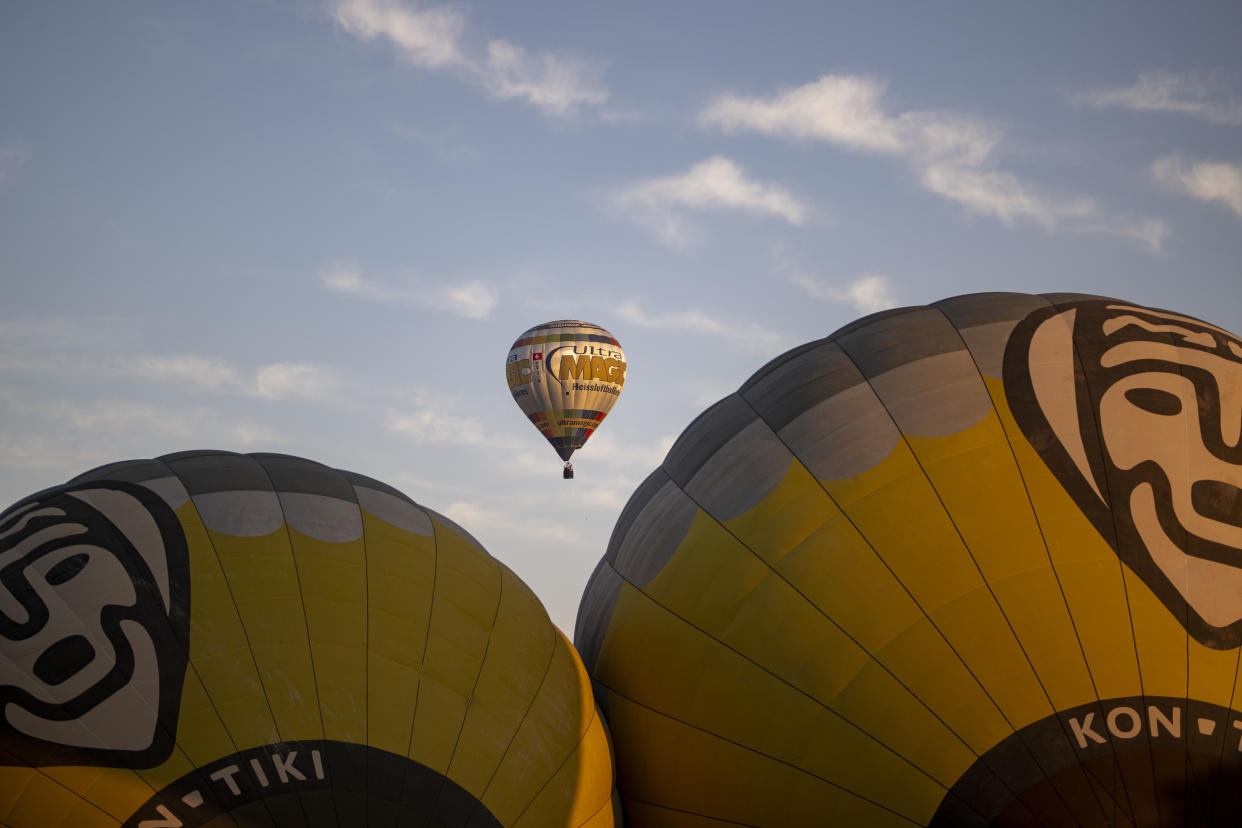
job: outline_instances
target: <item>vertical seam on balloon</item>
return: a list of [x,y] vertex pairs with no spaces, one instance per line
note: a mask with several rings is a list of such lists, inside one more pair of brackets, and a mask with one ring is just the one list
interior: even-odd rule
[[551,667],[555,659],[559,637],[549,621],[549,630],[552,640],[552,646],[540,681],[531,696],[522,717],[513,731],[507,744],[480,795],[475,810],[483,806],[483,801],[511,749],[544,687],[551,672]]
[[[527,811],[547,788],[574,755],[581,747],[590,731],[591,724],[598,718],[598,711],[595,710],[592,697],[592,716],[576,740],[573,747],[568,751],[555,770],[543,783],[513,820],[512,825],[517,825]],[[568,651],[573,648],[558,634],[556,634],[556,647],[566,647]],[[553,658],[556,652],[554,648]]]
[[364,633],[362,673],[363,683],[363,692],[361,702],[364,724],[363,729],[365,745],[368,749],[364,754],[363,804],[364,824],[369,825],[370,785],[371,777],[369,770],[371,756],[370,719],[370,685],[369,678],[371,637],[370,632],[371,611],[369,599],[369,591],[370,577],[366,538],[366,523],[361,504],[358,499],[358,493],[352,481],[340,469],[332,468],[332,472],[345,486],[351,495],[358,514],[359,526],[359,541],[363,559],[363,597]]
[[[1145,683],[1143,679],[1142,667],[1130,598],[1126,573],[1128,568],[1122,559],[1119,551],[1115,551],[1117,565],[1131,633],[1136,674],[1138,678],[1140,695],[1146,701]],[[1105,502],[1109,504],[1110,519],[1112,523],[1114,543],[1120,545],[1115,512],[1111,507],[1112,499],[1110,476],[1105,472],[1099,482]],[[1096,406],[1090,405],[1090,413],[1101,458],[1108,457]],[[1094,399],[1090,389],[1090,377],[1083,361],[1077,341],[1071,337],[1071,342],[1075,364],[1082,366],[1083,383],[1088,389],[1088,399]],[[1124,775],[1121,771],[1119,762],[1114,753],[1114,760],[1120,780],[1130,802],[1130,814],[1136,814]],[[1153,782],[1156,777],[1150,735],[1147,735],[1149,767],[1151,768]],[[1158,823],[1163,823],[1158,800],[1156,810]],[[1048,301],[1058,311],[1064,310],[1063,306]]]
[[[279,729],[263,677],[255,656],[247,627],[235,597],[227,570],[220,558],[219,551],[198,509],[198,505],[187,489],[187,501],[193,509],[202,529],[202,535],[214,558],[234,611],[238,628],[241,632],[251,659],[252,666],[262,692],[264,703],[267,707],[273,733],[278,740],[280,736]],[[235,753],[239,752],[238,744],[213,699],[206,682],[202,680],[187,653],[187,665],[194,670],[206,697],[217,717],[225,734],[233,748]],[[178,473],[161,458],[156,458],[184,488],[184,483]],[[264,809],[275,823],[275,819],[269,807],[265,797],[260,797]],[[188,755],[186,761],[198,771],[198,767],[188,760]],[[237,823],[229,816],[231,822]]]
[[670,806],[658,804],[630,796],[631,797],[623,797],[623,801],[638,803],[656,809],[673,812],[679,814],[684,814],[708,820],[724,825],[742,826],[742,828],[763,828],[751,823],[745,823],[707,815],[683,809],[674,808]]
[[[907,436],[897,424],[892,414],[883,400],[879,400],[884,411],[900,436],[900,440],[917,466],[928,486],[935,495],[960,542],[975,568],[993,601],[998,611],[1005,620],[1015,641],[1018,645],[1031,670],[1032,674],[1035,674],[1034,668],[1017,638],[1009,621],[991,589],[990,585],[984,576],[973,553],[961,533],[955,521],[946,508],[939,491],[931,480],[917,454],[910,445]],[[991,702],[1016,737],[1019,731],[1010,720],[1009,717],[993,697],[991,693],[980,678],[976,676],[973,670],[947,636],[933,620],[931,616],[914,597],[912,593],[906,590],[927,619],[942,637],[946,644],[957,656],[965,668]],[[864,374],[854,358],[846,349],[842,343],[834,338],[830,338],[839,349],[841,353],[847,358],[870,387],[870,378]],[[1018,741],[1036,766],[1042,768],[1038,759],[1030,747],[1019,736]],[[1066,811],[1077,824],[1077,817],[1062,796],[1060,790],[1054,786],[1053,788]],[[1020,801],[1020,792],[1015,792],[1015,801]],[[901,583],[894,571],[893,576]],[[949,323],[955,332],[956,328]],[[993,403],[992,410],[996,411]],[[942,317],[945,315],[940,311]],[[1005,783],[1006,788],[1010,787]],[[1051,702],[1048,707],[1052,707]],[[989,394],[989,403],[991,399]]]
[[[1114,548],[1131,634],[1135,669],[1138,679],[1140,696],[1146,701],[1147,696],[1145,686],[1126,573],[1130,570],[1115,547],[1120,545],[1116,514],[1113,508],[1110,476],[1106,470],[1100,475],[1102,479],[1098,482],[1102,490],[1102,496],[1107,504],[1113,531]],[[1090,389],[1091,378],[1081,354],[1077,339],[1071,336],[1071,343],[1075,364],[1082,367],[1083,383],[1089,399],[1095,399]],[[1108,457],[1098,411],[1093,403],[1089,407],[1099,454],[1102,459]],[[1150,734],[1146,734],[1148,759],[1154,783],[1156,775]],[[1118,775],[1131,806],[1130,814],[1135,813],[1119,763],[1117,763]],[[1051,297],[1043,296],[1055,310],[1062,311],[1071,309],[1052,301]],[[1156,813],[1158,822],[1163,823],[1157,799]]]
[[[1065,592],[1064,585],[1051,554],[1051,548],[1043,531],[1043,527],[1038,510],[1035,509],[1032,495],[1026,477],[1017,461],[1015,453],[1014,458],[1025,490],[1048,554],[1050,567],[1058,584],[1086,669],[1096,701],[1097,709],[1103,719],[1103,707],[1097,683],[1079,631],[1078,624]],[[1100,780],[1093,771],[1086,770],[1089,779],[1096,780],[1112,802],[1115,820],[1120,797],[1115,796],[1118,783],[1129,809],[1129,813],[1134,813],[1133,802],[1118,760],[1114,754],[1111,764],[1113,775],[1112,786],[1106,786],[1104,780]],[[1054,310],[1058,309],[1047,296],[1042,295],[1035,297],[1043,300],[1045,308]],[[1025,442],[1026,438],[1019,425],[1017,436]],[[1077,350],[1072,358],[1078,363]],[[1093,792],[1098,799],[1099,794],[1093,786]],[[1011,435],[1006,428],[1007,439]],[[1013,443],[1010,438],[1011,453]],[[1010,412],[1016,416],[1016,412]]]
[[[1216,810],[1217,796],[1220,786],[1220,767],[1223,763],[1226,740],[1222,738],[1221,750],[1217,765],[1217,772],[1213,782],[1213,791],[1210,812],[1211,816],[1207,824],[1212,825],[1215,818]],[[1230,697],[1229,711],[1233,712],[1237,694],[1238,679],[1242,662],[1242,657],[1235,664],[1234,680]],[[1242,742],[1239,747],[1242,749]]]
[[[189,637],[192,632],[192,625],[187,631],[187,635],[185,655],[187,672],[192,672],[199,685],[202,689],[220,724],[235,752],[238,750],[236,743],[224,722],[223,718],[207,690],[206,684],[202,679],[197,668],[192,661],[189,647],[190,643]],[[191,772],[201,779],[199,767],[195,765],[177,739],[177,733],[180,723],[180,711],[178,708],[177,715],[177,719],[173,724],[173,738],[174,750],[178,752],[192,770]],[[186,564],[187,570],[186,575],[187,587],[192,593],[193,586],[190,580],[189,538],[186,538]],[[159,799],[163,799],[162,790],[157,790],[143,779],[137,769],[129,768],[132,772],[153,790],[153,798]],[[160,463],[168,470],[169,475],[176,477],[180,483],[180,477],[158,457],[152,461]],[[187,490],[187,498],[197,517],[198,515],[197,506],[189,496]],[[236,823],[232,816],[225,812],[224,816],[236,826]],[[215,547],[208,535],[207,540],[212,549],[214,555],[215,553]],[[211,787],[206,784],[206,780],[202,780],[204,789]],[[180,527],[180,520],[177,518],[179,526],[184,536],[184,527]],[[193,603],[191,597],[191,602],[190,611],[193,612]],[[160,497],[158,494],[152,491],[153,496]],[[170,510],[174,511],[174,518],[176,512],[169,506]],[[83,481],[87,485],[91,481]],[[204,534],[206,537],[206,530],[204,526]],[[201,525],[201,516],[199,516],[199,521]],[[184,683],[183,685],[183,695],[184,693]],[[265,802],[264,808],[267,810]],[[135,485],[143,485],[139,483]]]
[[[962,336],[961,331],[944,310],[935,304],[929,307],[939,312],[962,344],[976,370],[976,375],[991,406],[991,413],[996,414],[1001,431],[1005,438],[1006,447],[1013,462],[1013,466],[1027,499],[1031,515],[1039,535],[1049,566],[1057,582],[1060,593],[1077,642],[1083,657],[1083,666],[1090,680],[1098,704],[1100,700],[1096,686],[1080,639],[1059,578],[1053,566],[1045,535],[1033,503],[1026,479],[1018,465],[1009,434],[992,398],[981,370],[973,352]],[[1066,725],[1057,714],[1056,707],[1047,688],[1035,667],[1017,631],[1008,617],[1003,606],[992,588],[991,583],[983,571],[973,551],[942,498],[938,489],[918,457],[911,448],[911,453],[932,490],[936,495],[962,543],[999,611],[1004,619],[1031,672],[1055,717],[1066,740],[1066,744],[1072,748],[1071,734],[1066,730]],[[1101,816],[1107,819],[1104,804],[1100,801],[1098,788],[1091,783],[1091,776],[1080,764],[1079,769],[1096,805],[1100,810]],[[1068,810],[1073,814],[1067,802],[1062,799]],[[1054,784],[1053,790],[1058,790]],[[1076,822],[1078,816],[1074,815]],[[1115,809],[1117,803],[1113,803]]]
[[[616,570],[619,577],[644,598],[707,638],[715,642],[820,707],[872,741],[947,792],[949,788],[913,761],[823,701],[734,647],[723,641],[650,595],[620,572]],[[922,706],[932,716],[938,720],[953,737],[957,739],[968,752],[978,757],[968,743],[960,736],[898,678],[885,665],[881,663],[864,647],[797,587],[726,527],[713,517],[713,521],[758,561],[796,593],[821,616],[886,672]],[[669,477],[670,482],[689,500],[710,517],[709,513]],[[636,700],[624,695],[608,685],[604,685],[612,692],[646,708]],[[861,798],[866,798],[824,778],[824,781]],[[713,735],[719,735],[686,722],[682,723]],[[653,708],[647,708],[677,721],[681,720]],[[790,763],[775,757],[769,757],[776,761],[795,767]],[[748,747],[746,749],[765,756],[770,755]],[[795,455],[794,460],[801,463]]]
[[[610,688],[610,692],[623,699],[656,715],[734,746],[754,755],[763,757],[773,762],[786,767],[793,771],[824,783],[847,795],[914,824],[919,825],[915,820],[839,783],[797,765],[792,762],[757,749],[730,738],[654,708],[620,692]],[[721,818],[666,806],[644,803],[671,810],[699,815],[714,819]],[[647,599],[660,606],[660,604],[644,594]],[[636,799],[633,796],[624,798]],[[830,708],[824,708],[832,712]],[[914,768],[920,770],[911,763]],[[935,782],[934,778],[928,776]]]
[[[283,531],[293,565],[299,600],[302,610],[306,640],[307,654],[310,661],[312,682],[315,694],[315,706],[318,711],[322,737],[326,742],[327,736],[323,715],[323,707],[318,688],[318,678],[313,649],[313,644],[309,626],[308,611],[300,575],[300,567],[283,502],[266,465],[256,457],[251,456],[252,461],[259,467],[266,478],[276,499],[277,506],[280,511]],[[329,778],[328,783],[334,815],[338,826],[341,822],[333,780]],[[300,805],[302,800],[299,794]]]
[[[1182,626],[1185,634],[1183,640],[1185,651],[1185,708],[1189,719],[1191,686],[1190,665],[1190,655],[1191,637],[1188,623],[1191,610],[1190,603],[1186,600],[1183,610]],[[1188,738],[1183,744],[1183,777],[1189,776],[1191,782],[1197,784],[1190,755]],[[1183,790],[1181,824],[1187,824],[1187,800],[1186,785]],[[1185,365],[1178,363],[1178,376],[1193,382],[1185,374]],[[1171,332],[1166,334],[1170,344],[1176,346]],[[1223,403],[1223,395],[1220,395],[1220,384],[1217,380],[1218,398]],[[1220,761],[1223,761],[1223,746],[1226,740],[1222,737],[1222,750]],[[1222,416],[1224,413],[1223,405],[1218,405]],[[1216,778],[1219,778],[1219,761],[1218,761]],[[1186,434],[1188,446],[1191,434]],[[1194,422],[1199,423],[1197,415]],[[1153,774],[1154,772],[1154,755],[1153,757]],[[1184,534],[1190,534],[1184,530]]]
[[[612,801],[611,790],[609,794],[595,811],[590,814],[576,826],[572,826],[569,828],[578,828],[589,823],[605,809]],[[598,718],[598,714],[596,714],[594,718]]]
[[[411,714],[410,728],[405,757],[412,762],[414,737],[425,667],[427,652],[431,635],[431,627],[437,595],[439,560],[439,529],[435,520],[423,506],[415,504],[432,525],[432,550],[433,554],[432,583],[427,608],[427,622],[425,628],[423,646],[418,665],[418,675],[414,693],[414,708]],[[410,768],[406,767],[403,777],[400,798],[403,803],[406,788],[410,778]],[[398,810],[397,820],[400,821],[400,814]]]
[[[461,723],[440,784],[440,789],[437,793],[433,813],[438,806],[448,780],[466,722],[471,710],[481,677],[486,664],[492,642],[494,637],[504,594],[504,577],[498,561],[489,554],[483,553],[492,563],[497,575],[498,583],[496,605],[484,650],[469,697],[464,707]],[[481,796],[476,800],[481,804]]]
[[[1002,431],[1005,435],[1007,446],[1029,507],[1032,518],[1039,533],[1041,542],[1048,561],[1049,569],[1056,583],[1072,630],[1082,658],[1082,663],[1092,689],[1098,707],[1102,704],[1094,675],[1090,668],[1090,663],[1086,655],[1084,646],[1078,631],[1078,626],[1064,590],[1064,586],[1052,557],[1040,514],[1034,505],[1034,500],[1025,474],[1016,456],[1013,446],[1013,437],[1003,419],[998,417]],[[1093,772],[1085,768],[1081,768],[1093,796],[1103,812],[1104,806],[1099,800],[1100,792],[1096,785],[1092,783],[1096,778]],[[1115,756],[1112,765],[1116,779],[1122,780],[1123,792],[1133,811],[1133,806],[1124,784]],[[983,380],[983,374],[973,351],[968,346],[967,350],[979,373],[981,380]],[[1116,796],[1108,795],[1112,805],[1112,810],[1115,818],[1116,810],[1119,804]],[[958,333],[960,338],[960,331],[950,318],[950,323]],[[1066,725],[1057,716],[1063,732]],[[1051,303],[1044,297],[1039,297],[1046,302],[1048,307],[1052,307]],[[1108,791],[1101,779],[1098,786]],[[1065,732],[1067,743],[1070,739],[1070,734]],[[944,313],[943,309],[933,305],[938,310]],[[1020,431],[1018,437],[1025,439]],[[1107,813],[1104,813],[1105,819],[1109,819]],[[996,410],[994,401],[992,410]],[[989,399],[991,395],[989,390]]]
[[[976,676],[940,629],[930,618],[908,588],[896,574],[888,563],[873,545],[871,541],[859,528],[852,517],[842,508],[814,474],[809,471],[799,457],[781,436],[741,393],[736,393],[737,397],[754,412],[758,420],[762,421],[776,440],[780,442],[790,456],[816,483],[834,509],[850,526],[857,537],[861,540],[917,608],[949,649],[956,656],[963,667],[996,709],[997,713],[1004,718],[1004,714]],[[738,537],[727,527],[713,517],[714,521],[774,574],[783,581],[800,596],[823,617],[854,644],[862,652],[866,654],[870,661],[878,666],[900,686],[925,710],[934,718],[977,759],[983,759],[982,755],[976,752],[967,741],[924,700],[920,697],[885,664],[873,653],[845,630],[815,602],[771,564]],[[890,751],[899,756],[910,765],[949,791],[952,786],[945,786],[933,777],[925,770],[886,744],[840,714],[824,703],[816,701],[820,704]],[[679,490],[702,510],[703,507],[679,486]],[[1008,786],[1000,775],[993,772],[999,782],[1008,790]],[[791,684],[791,686],[813,699],[813,697]],[[825,339],[835,345],[835,340]],[[841,348],[842,354],[849,358]],[[777,675],[761,667],[771,674]],[[710,515],[704,508],[703,512]]]
[[[77,791],[45,772],[43,768],[24,765],[15,755],[9,766],[16,768],[25,768],[31,771],[24,783],[21,794],[14,798],[13,802],[15,806],[20,802],[25,791],[30,785],[35,776],[40,776],[74,796],[81,802],[85,803],[111,820],[121,823],[116,817]],[[10,823],[5,822],[1,824],[7,827]],[[13,813],[11,808],[9,814]],[[7,750],[2,751],[7,754]]]
[[[1212,824],[1215,818],[1221,774],[1220,768],[1223,763],[1227,739],[1222,737],[1221,749],[1217,758],[1216,772],[1212,779],[1212,792],[1209,811],[1210,817],[1207,824]],[[1233,652],[1236,654],[1234,678],[1230,694],[1229,712],[1233,711],[1237,693],[1239,670],[1242,665],[1242,647],[1236,647]],[[1189,651],[1191,639],[1188,626],[1183,624],[1187,629],[1185,641],[1187,651],[1186,664],[1186,692],[1187,700],[1186,711],[1189,716],[1190,688],[1190,662]],[[1193,766],[1189,757],[1189,741],[1185,744],[1186,757],[1185,766],[1194,779]],[[1183,366],[1179,364],[1179,376],[1185,377]],[[1186,818],[1184,797],[1183,802],[1183,823]],[[1190,612],[1189,601],[1185,612],[1188,617]],[[1222,404],[1221,415],[1225,414]],[[1168,338],[1173,339],[1171,333]]]

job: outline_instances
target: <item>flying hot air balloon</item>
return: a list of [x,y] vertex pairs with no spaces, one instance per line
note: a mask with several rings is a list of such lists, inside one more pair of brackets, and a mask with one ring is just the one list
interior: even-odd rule
[[511,394],[521,410],[540,431],[565,463],[563,476],[567,479],[574,477],[570,456],[587,441],[615,403],[626,380],[626,359],[620,344],[606,329],[584,321],[560,320],[536,326],[523,333],[510,348],[506,361],[506,377]]
[[615,826],[621,822],[613,803],[611,754],[581,661],[529,588],[458,525],[381,482],[293,456],[198,451],[108,465],[26,498],[0,515],[0,824],[14,828],[156,828],[160,826],[381,827]]
[[1196,318],[1125,301],[1078,295],[977,294],[872,315],[778,357],[692,423],[626,505],[580,603],[575,637],[613,734],[620,794],[631,826],[1078,826],[1237,826],[1242,804],[1242,339]]

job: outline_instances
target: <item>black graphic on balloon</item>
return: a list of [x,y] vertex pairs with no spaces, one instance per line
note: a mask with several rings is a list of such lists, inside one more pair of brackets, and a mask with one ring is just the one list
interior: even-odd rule
[[1036,311],[1019,324],[1008,342],[1004,370],[1005,389],[1016,419],[1034,448],[1124,563],[1145,582],[1198,642],[1217,649],[1232,649],[1242,644],[1242,343],[1226,331],[1180,314],[1105,301],[1087,301]]
[[190,598],[186,540],[171,507],[149,489],[126,482],[97,482],[48,490],[26,499],[0,515],[0,646],[5,670],[0,675],[0,756],[32,765],[92,765],[152,767],[166,760],[172,750],[188,651]]

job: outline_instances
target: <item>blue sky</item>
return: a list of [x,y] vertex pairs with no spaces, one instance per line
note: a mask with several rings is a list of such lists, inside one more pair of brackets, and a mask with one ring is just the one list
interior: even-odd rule
[[[1178,310],[1242,333],[1242,7],[1236,3],[402,2],[395,0],[227,0],[204,2],[0,3],[0,498],[5,504],[102,463],[193,448],[289,452],[380,478],[459,521],[536,590],[558,624],[570,630],[579,597],[625,500],[691,419],[777,354],[875,310],[986,290],[1091,292]],[[502,369],[510,343],[532,324],[577,317],[608,327],[630,360],[625,390],[609,418],[576,458],[577,480],[561,481],[558,459],[509,398]]]

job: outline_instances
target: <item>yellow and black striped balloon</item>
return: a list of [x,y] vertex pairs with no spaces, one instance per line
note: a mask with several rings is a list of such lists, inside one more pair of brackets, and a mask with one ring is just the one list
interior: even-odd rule
[[692,423],[626,506],[580,605],[575,636],[614,736],[620,794],[632,826],[1233,826],[1242,820],[1242,440],[1242,340],[1198,319],[1122,301],[1075,295],[978,294],[869,316],[779,357]]
[[284,455],[191,452],[106,466],[25,499],[0,516],[0,824],[17,828],[132,826],[616,826],[610,747],[579,658],[526,585],[453,522],[378,481]]

